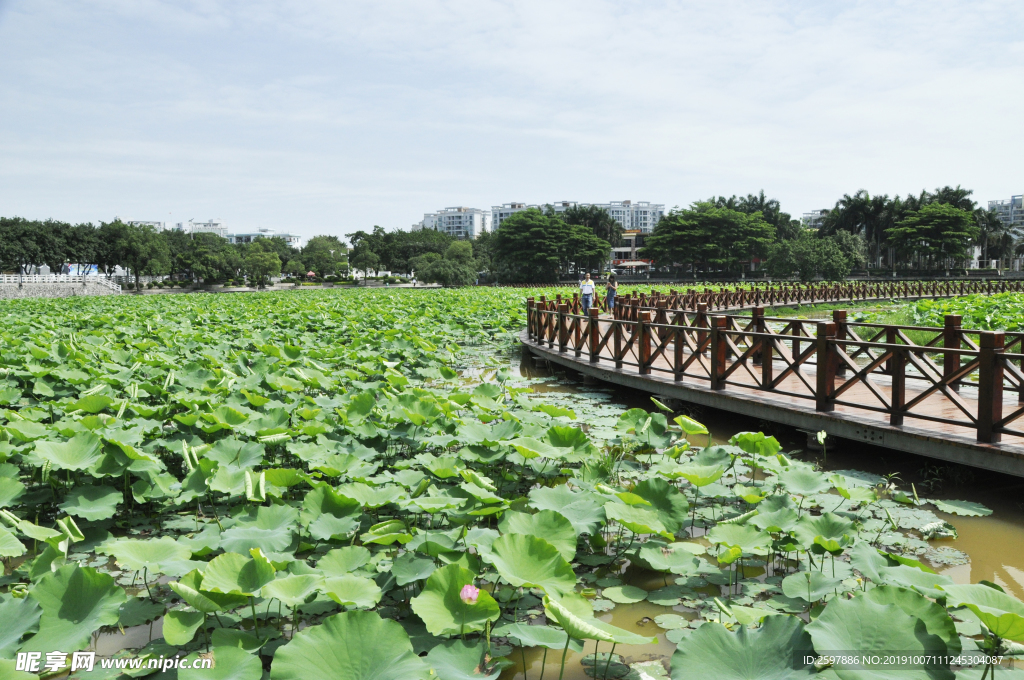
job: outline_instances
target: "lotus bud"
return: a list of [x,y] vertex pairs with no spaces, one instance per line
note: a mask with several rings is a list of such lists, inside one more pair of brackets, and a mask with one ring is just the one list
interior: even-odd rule
[[471,584],[466,584],[462,589],[460,593],[460,599],[467,604],[472,605],[476,605],[480,590]]

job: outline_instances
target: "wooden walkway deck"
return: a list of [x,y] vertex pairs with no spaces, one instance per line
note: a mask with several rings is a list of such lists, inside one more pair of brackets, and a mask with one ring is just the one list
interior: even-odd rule
[[758,317],[691,315],[678,311],[670,323],[652,323],[650,312],[642,312],[637,321],[553,311],[534,305],[521,340],[531,353],[594,378],[677,399],[778,422],[811,431],[825,430],[832,436],[873,444],[1024,477],[1024,431],[1015,428],[1024,411],[1024,373],[1019,369],[1024,356],[1006,351],[1020,348],[1022,336],[960,329],[956,317],[949,319],[946,328],[921,328],[845,323],[845,313],[836,313],[838,323]]

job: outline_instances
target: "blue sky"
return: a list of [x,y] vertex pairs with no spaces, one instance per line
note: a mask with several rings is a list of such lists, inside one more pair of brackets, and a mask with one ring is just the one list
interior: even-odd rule
[[765,191],[793,214],[830,205],[845,192],[906,193],[948,184],[970,187],[982,202],[1024,192],[1020,139],[1024,107],[1024,2],[747,2],[403,0],[320,2],[105,0],[0,0],[0,214],[81,221],[121,218],[171,221],[222,218],[233,228],[267,227],[304,234],[345,233],[374,226],[407,228],[427,211],[455,204],[486,208],[504,202],[647,200],[680,206],[711,195]]

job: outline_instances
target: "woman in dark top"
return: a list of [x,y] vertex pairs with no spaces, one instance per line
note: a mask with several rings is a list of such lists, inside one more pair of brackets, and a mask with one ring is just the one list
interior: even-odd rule
[[614,314],[615,299],[617,292],[617,282],[614,274],[609,276],[606,285],[606,291],[605,304],[607,309],[610,314]]

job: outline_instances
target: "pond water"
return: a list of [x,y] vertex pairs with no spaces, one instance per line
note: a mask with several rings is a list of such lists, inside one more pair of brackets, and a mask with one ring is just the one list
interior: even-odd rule
[[[1024,479],[1012,477],[850,441],[830,441],[826,452],[808,450],[806,434],[794,429],[730,413],[695,406],[687,413],[707,426],[715,443],[724,443],[738,431],[761,431],[775,436],[789,455],[806,461],[817,460],[824,470],[857,470],[882,476],[896,472],[903,488],[913,484],[920,494],[929,498],[967,500],[981,503],[995,511],[988,517],[960,517],[936,511],[936,515],[957,527],[959,538],[930,541],[933,547],[949,546],[969,555],[970,563],[956,566],[930,565],[958,583],[976,583],[984,579],[998,584],[1014,596],[1024,599]],[[533,366],[531,358],[516,349],[505,369],[516,379],[530,381],[535,391],[564,406],[591,410],[595,403],[610,411],[634,408],[654,409],[647,393],[611,385],[585,385],[580,375]],[[619,604],[597,618],[646,637],[657,637],[657,644],[616,647],[615,652],[628,665],[649,661],[662,662],[665,668],[676,646],[653,620],[660,615],[675,614],[691,619],[693,612],[680,605],[669,607],[643,601],[632,604]],[[516,649],[508,656],[516,664],[501,675],[501,680],[533,680],[559,677],[562,650]],[[594,641],[588,641],[582,653],[569,650],[562,680],[586,680],[595,652]],[[620,577],[624,583],[652,590],[662,586],[664,575],[629,566]],[[643,680],[661,678],[655,665],[650,665],[639,675],[629,676]],[[600,644],[596,650],[601,656],[611,651],[610,644]],[[604,678],[604,661],[599,662],[598,678]]]

